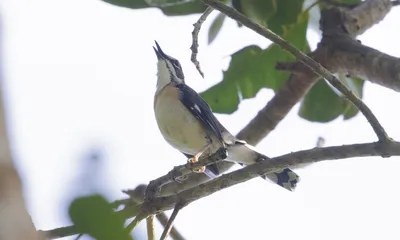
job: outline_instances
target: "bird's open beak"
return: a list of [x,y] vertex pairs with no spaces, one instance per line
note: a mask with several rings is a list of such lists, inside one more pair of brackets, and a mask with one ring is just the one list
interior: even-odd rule
[[155,43],[157,48],[153,47],[154,50],[157,56],[158,60],[163,59],[164,59],[166,55],[165,54],[162,50],[156,40]]

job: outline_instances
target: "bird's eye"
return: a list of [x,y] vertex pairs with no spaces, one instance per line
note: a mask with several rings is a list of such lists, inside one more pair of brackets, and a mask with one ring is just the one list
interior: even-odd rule
[[180,62],[175,61],[172,61],[173,66],[179,69],[181,69],[181,67],[179,63]]

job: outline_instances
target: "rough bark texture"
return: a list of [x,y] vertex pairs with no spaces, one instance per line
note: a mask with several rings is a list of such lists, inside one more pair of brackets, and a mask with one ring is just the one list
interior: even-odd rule
[[372,82],[397,91],[400,91],[400,59],[381,52],[366,46],[355,40],[345,36],[340,37],[342,38],[326,38],[320,43],[322,47],[329,49],[329,54],[331,58],[331,66],[338,71],[344,72],[349,74],[352,76],[357,76],[365,78]]
[[381,52],[366,46],[353,38],[363,33],[375,24],[379,23],[391,10],[392,4],[391,0],[368,0],[351,9],[336,7],[322,11],[320,23],[320,27],[323,33],[323,38],[317,48],[326,48],[329,57],[331,61],[329,65],[335,72],[339,71],[347,73],[353,76],[363,77],[367,80],[378,84],[396,91],[400,91],[400,59]]
[[363,33],[374,25],[380,22],[390,11],[393,3],[389,0],[370,0],[364,2],[360,4],[356,7],[351,9],[342,7],[333,7],[323,11],[322,16],[320,23],[320,29],[326,34],[331,34],[346,33],[351,37],[355,37]]

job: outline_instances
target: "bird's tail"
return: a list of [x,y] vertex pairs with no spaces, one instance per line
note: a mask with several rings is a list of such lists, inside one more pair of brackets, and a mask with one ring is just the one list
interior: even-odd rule
[[[268,159],[268,157],[260,153],[252,146],[244,142],[240,141],[236,141],[236,143],[228,147],[228,161],[233,161],[238,163],[242,165],[249,165],[263,160]],[[292,192],[296,187],[297,183],[300,181],[300,177],[294,172],[290,168],[285,168],[285,169],[262,176],[264,179],[268,179],[286,189]]]
[[219,170],[217,164],[211,164],[213,165],[208,165],[205,170],[204,172],[209,178],[213,179],[219,176],[220,175],[220,171]]

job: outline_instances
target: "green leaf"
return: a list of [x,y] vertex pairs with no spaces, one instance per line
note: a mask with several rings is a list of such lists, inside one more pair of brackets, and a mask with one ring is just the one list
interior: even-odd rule
[[161,7],[175,5],[186,3],[189,1],[185,0],[143,0],[146,1],[149,5],[150,6],[154,6]]
[[229,68],[224,74],[223,81],[200,94],[208,103],[214,112],[223,113],[231,113],[237,110],[240,101],[239,94],[246,98],[247,97],[254,96],[256,93],[262,86],[254,86],[254,84],[258,84],[261,82],[259,78],[260,76],[259,58],[261,55],[262,51],[260,47],[254,45],[248,46],[233,54],[232,57]]
[[251,19],[257,22],[262,25],[267,26],[267,23],[270,18],[276,14],[277,6],[278,5],[280,0],[242,0],[236,4],[237,8],[241,8],[238,10],[247,16]]
[[299,112],[299,116],[310,121],[315,122],[328,122],[338,117],[343,111],[346,106],[343,98],[339,97],[326,82],[326,81],[321,79],[314,85],[304,98],[301,104]]
[[[287,79],[290,73],[283,71],[279,71],[274,68],[278,61],[282,61],[295,60],[292,56],[277,45],[273,44],[264,51],[257,46],[248,46],[233,54],[231,60],[229,67],[223,74],[223,81],[213,86],[200,94],[208,103],[215,113],[231,113],[237,110],[239,102],[243,99],[253,98],[262,88],[267,88],[278,89]],[[285,34],[284,38],[302,51],[308,46],[305,38],[308,20],[308,14],[304,13],[299,18],[299,22],[295,25]]]
[[361,0],[338,0],[334,2],[336,2],[346,4],[352,5],[353,4],[361,3],[363,1]]
[[129,233],[124,227],[125,220],[121,216],[114,212],[110,204],[100,195],[92,195],[94,196],[83,197],[75,199],[69,207],[69,215],[73,223],[80,233],[88,234],[92,237],[98,240],[108,240],[112,239],[121,240],[131,240],[132,238]]
[[154,5],[148,3],[151,0],[101,0],[108,3],[122,7],[134,9],[152,8],[156,7],[160,9],[165,15],[170,16],[179,16],[192,14],[197,13],[202,13],[207,7],[200,1],[194,1],[172,0],[157,0],[157,2],[154,2]]
[[[296,59],[292,55],[275,44],[272,44],[265,50],[261,58],[262,66],[263,64],[264,83],[264,87],[270,88],[276,90],[278,90],[287,80],[290,75],[290,72],[284,71],[276,70],[276,64],[279,62],[284,62],[293,61]],[[309,16],[307,12],[305,12],[299,16],[298,23],[290,28],[282,37],[293,45],[297,48],[302,51],[308,50],[308,43],[306,37],[306,33],[308,22]]]
[[117,6],[129,8],[135,9],[148,8],[149,6],[149,4],[144,0],[101,0],[103,1]]
[[215,39],[222,27],[223,23],[225,19],[225,15],[221,13],[214,19],[214,20],[209,29],[208,36],[208,44],[211,44],[214,39]]
[[160,8],[165,15],[170,16],[180,16],[198,13],[203,13],[207,7],[201,1],[195,0],[197,1],[188,2],[184,3]]
[[302,13],[302,9],[304,1],[305,0],[279,0],[277,5],[276,14],[273,15],[268,21],[268,28],[269,28],[274,32],[279,35],[282,35],[288,30],[286,26],[294,24],[298,21],[298,16]]
[[291,25],[296,23],[300,14],[302,13],[302,9],[304,0],[233,0],[233,5],[237,10],[245,15],[254,21],[258,22],[260,24],[268,27],[272,31],[282,36],[285,33],[287,25]]
[[[343,115],[345,120],[352,118],[358,113],[358,109],[351,103],[344,98],[341,93],[340,93],[323,80],[319,80],[311,89],[303,99],[299,112],[299,116],[307,120],[315,122],[321,122],[323,123],[331,121],[337,118],[338,116]],[[362,91],[364,80],[357,78],[348,78],[342,75],[339,75],[339,79],[356,95],[361,98],[362,96]]]

